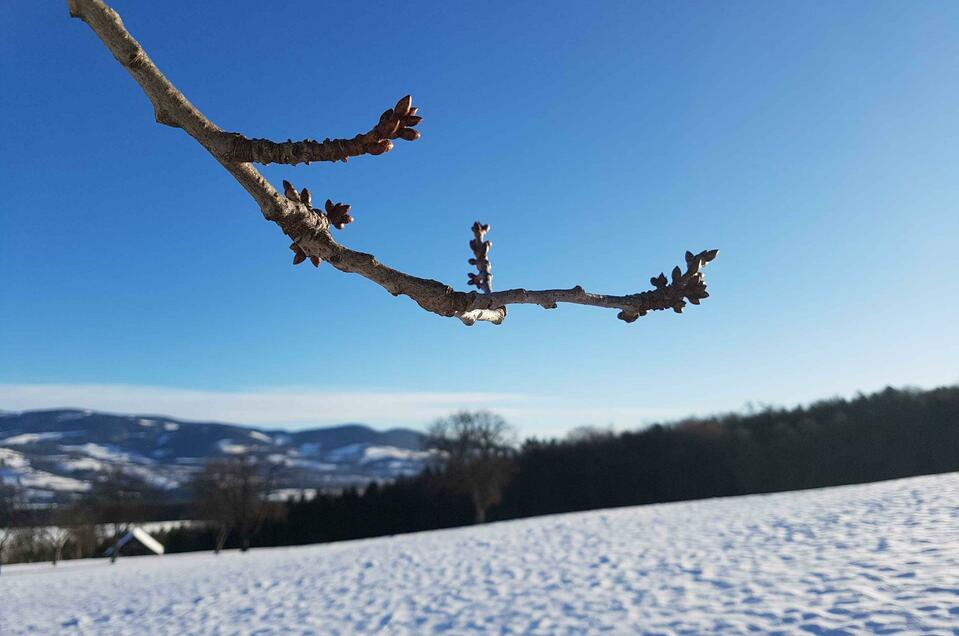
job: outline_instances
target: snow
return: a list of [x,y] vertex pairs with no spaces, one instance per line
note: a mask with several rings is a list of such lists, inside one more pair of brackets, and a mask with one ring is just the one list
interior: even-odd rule
[[53,491],[82,492],[89,489],[89,485],[85,482],[68,477],[56,475],[52,473],[34,468],[24,454],[7,448],[0,448],[0,483],[17,484],[44,498],[49,498],[49,494],[35,491]]
[[363,464],[376,461],[391,460],[399,460],[402,462],[417,462],[429,460],[432,454],[427,451],[415,451],[387,446],[370,446],[365,448],[361,462]]
[[[174,529],[192,526],[204,523],[192,520],[166,520],[168,521],[146,522],[138,524],[138,527],[151,534],[168,531]],[[111,529],[107,527],[107,533]]]
[[93,560],[57,568],[36,565],[6,566],[0,579],[0,632],[6,636],[31,633],[177,634],[182,633],[332,634],[467,634],[820,633],[843,634],[906,632],[952,633],[959,624],[959,473],[840,488],[598,511],[536,518],[476,527],[325,545],[232,552],[121,558],[116,566]]
[[107,469],[108,465],[99,460],[88,457],[67,459],[60,462],[60,466],[65,470],[71,472],[88,472],[103,471]]
[[231,439],[227,438],[228,439],[222,439],[217,442],[217,445],[221,452],[225,454],[242,454],[247,452],[251,449],[249,447],[241,444],[234,443]]
[[[389,446],[376,446],[359,443],[355,443],[336,448],[326,452],[325,459],[336,462],[347,462],[358,461],[363,464],[387,460],[406,462],[421,462],[429,459],[432,454],[428,451],[415,451]],[[307,444],[300,445],[300,453],[305,454],[314,454],[320,450],[319,445]]]
[[36,490],[51,491],[81,492],[88,491],[91,486],[86,482],[68,477],[59,476],[49,472],[37,469],[29,468],[20,472],[16,479],[16,483],[24,488]]
[[29,462],[26,458],[23,453],[5,448],[0,448],[0,468],[25,468],[29,466]]
[[272,501],[282,502],[303,497],[308,498],[314,498],[318,493],[317,489],[305,488],[283,488],[270,491],[267,498]]
[[157,488],[166,490],[173,489],[181,485],[183,479],[176,476],[172,476],[162,473],[156,472],[147,467],[132,465],[126,465],[121,468],[123,473],[134,476],[151,485]]
[[272,445],[274,442],[273,438],[261,432],[257,431],[249,431],[248,433],[249,437],[258,441],[267,443]]
[[338,464],[295,458],[290,458],[279,456],[283,458],[283,463],[288,466],[310,470],[321,474],[326,473],[331,473],[338,468]]
[[60,450],[82,454],[92,458],[114,463],[154,463],[151,459],[142,456],[135,453],[127,452],[112,446],[108,446],[92,443],[87,443],[80,445],[61,445]]
[[0,439],[0,445],[22,445],[31,444],[39,441],[56,440],[60,439],[68,433],[62,432],[45,432],[43,433],[26,433],[12,436],[4,439]]

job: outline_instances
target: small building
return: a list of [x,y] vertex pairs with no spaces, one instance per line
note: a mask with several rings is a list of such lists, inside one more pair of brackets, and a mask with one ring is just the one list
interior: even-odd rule
[[[120,539],[117,544],[120,554],[129,556],[134,555],[156,554],[160,555],[164,554],[165,547],[139,526],[134,526],[124,535]],[[104,556],[111,557],[113,552],[113,546],[111,546],[104,552]]]

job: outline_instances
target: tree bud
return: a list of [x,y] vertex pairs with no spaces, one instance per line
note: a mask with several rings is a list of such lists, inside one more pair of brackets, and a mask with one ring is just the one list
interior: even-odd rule
[[412,106],[412,99],[411,95],[407,95],[399,100],[395,106],[394,111],[397,117],[403,117],[408,115],[409,111]]

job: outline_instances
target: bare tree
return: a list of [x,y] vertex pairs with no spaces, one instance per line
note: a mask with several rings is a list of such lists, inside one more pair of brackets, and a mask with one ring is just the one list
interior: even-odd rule
[[1,568],[5,558],[4,549],[10,545],[16,537],[24,514],[21,493],[18,487],[6,484],[0,479],[0,566]]
[[92,496],[89,496],[73,504],[59,509],[56,514],[57,524],[67,529],[70,534],[67,543],[73,543],[73,556],[78,559],[95,554],[97,544],[96,515],[97,511],[93,505]]
[[269,511],[269,505],[266,498],[274,480],[275,467],[266,465],[247,452],[230,458],[211,460],[197,476],[194,481],[195,502],[201,517],[211,522],[216,531],[214,552],[218,554],[222,549],[230,533],[235,531],[240,539],[241,551],[248,551],[252,538],[259,530]]
[[64,550],[71,539],[73,535],[71,529],[65,525],[60,525],[59,515],[54,515],[57,520],[57,525],[47,526],[42,529],[42,537],[49,548],[52,555],[52,565],[57,566],[58,562],[62,559]]
[[717,249],[685,254],[685,270],[675,267],[669,280],[664,274],[651,278],[652,290],[626,295],[592,294],[578,285],[571,288],[533,291],[520,288],[494,292],[489,254],[492,243],[484,238],[491,228],[477,221],[472,227],[470,264],[477,268],[467,281],[483,293],[457,291],[442,282],[410,275],[382,264],[372,255],[355,251],[335,241],[330,228],[341,229],[354,220],[349,205],[328,199],[324,205],[314,209],[312,196],[307,187],[299,191],[285,181],[282,195],[251,165],[275,163],[295,165],[301,163],[346,161],[351,157],[382,154],[391,151],[396,140],[414,141],[420,137],[417,127],[423,119],[409,95],[399,100],[395,106],[386,110],[370,130],[350,138],[276,142],[222,130],[195,107],[162,73],[126,29],[119,15],[101,0],[68,0],[71,15],[86,22],[143,89],[153,106],[157,123],[183,129],[210,153],[256,201],[266,219],[275,222],[291,240],[295,265],[309,259],[316,267],[324,260],[340,271],[360,274],[395,295],[408,295],[424,309],[444,317],[457,317],[468,325],[485,320],[499,325],[506,317],[509,304],[535,304],[551,310],[560,302],[619,309],[618,318],[630,323],[651,311],[669,309],[681,313],[687,301],[696,304],[708,296],[702,269],[717,256]]
[[469,495],[474,508],[475,523],[484,523],[490,507],[500,502],[503,489],[512,477],[515,440],[515,430],[501,417],[487,411],[462,411],[433,423],[428,430],[427,447],[440,451],[443,474],[453,488]]

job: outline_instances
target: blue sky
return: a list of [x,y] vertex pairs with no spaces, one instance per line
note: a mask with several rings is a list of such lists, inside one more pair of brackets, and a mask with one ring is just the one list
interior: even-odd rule
[[516,307],[503,326],[467,326],[432,315],[357,276],[290,264],[289,242],[221,168],[184,132],[154,124],[148,100],[84,23],[69,18],[65,2],[12,3],[0,23],[0,186],[0,409],[73,406],[292,427],[357,420],[377,426],[420,425],[455,408],[494,408],[530,434],[553,434],[584,423],[629,428],[682,415],[740,409],[748,402],[787,405],[891,385],[931,386],[959,382],[959,305],[952,276],[959,262],[959,36],[959,4],[941,2],[558,2],[545,12],[541,3],[167,3],[115,2],[128,27],[173,82],[221,128],[278,139],[340,137],[367,130],[382,111],[408,92],[421,107],[423,138],[381,157],[360,157],[345,165],[269,166],[265,175],[353,205],[356,221],[337,238],[400,269],[465,287],[470,223],[491,222],[496,288],[582,285],[593,292],[626,293],[644,290],[650,276],[681,262],[684,250],[721,249],[706,275],[712,298],[681,316],[660,312],[627,326],[608,310],[563,306],[556,311]]

